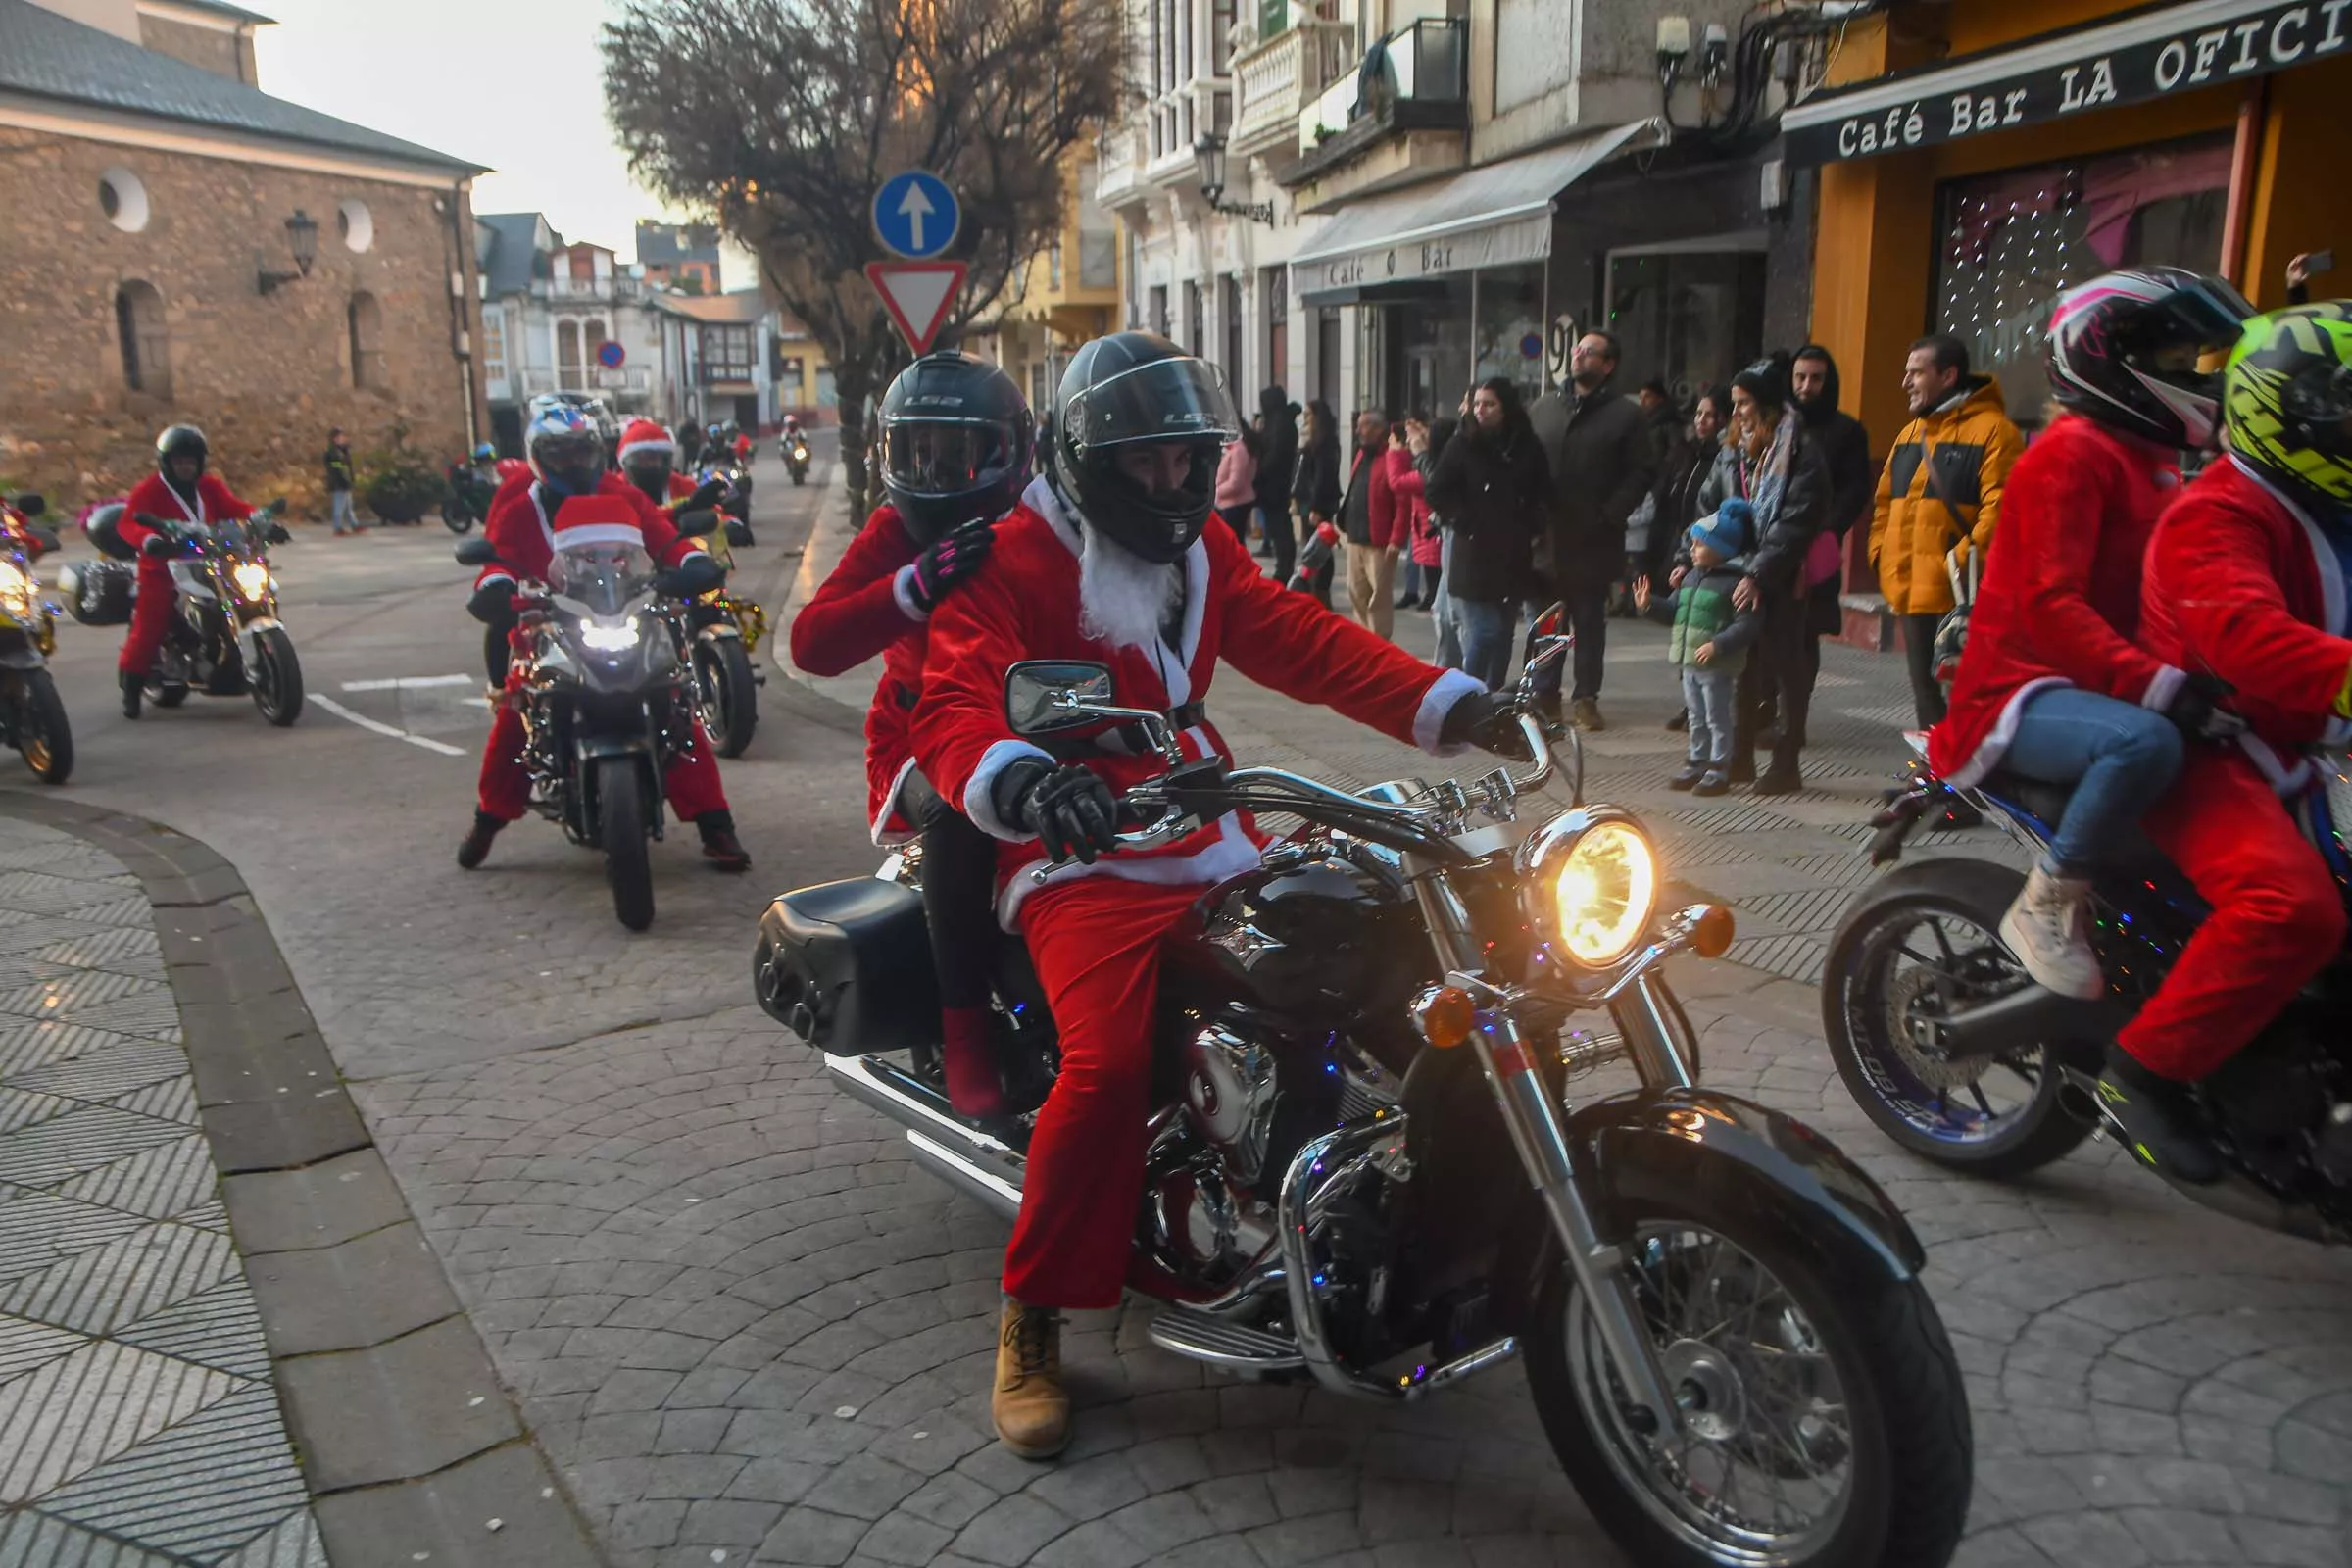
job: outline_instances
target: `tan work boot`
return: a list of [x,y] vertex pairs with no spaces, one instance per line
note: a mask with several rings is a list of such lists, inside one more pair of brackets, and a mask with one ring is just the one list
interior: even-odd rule
[[1577,730],[1594,732],[1604,730],[1606,726],[1596,701],[1591,698],[1577,698],[1570,704],[1570,721]]
[[1047,1308],[1028,1306],[1008,1298],[1004,1306],[991,1415],[1000,1440],[1013,1452],[1026,1459],[1047,1459],[1060,1452],[1069,1440],[1070,1416],[1069,1398],[1061,1378],[1058,1314]]

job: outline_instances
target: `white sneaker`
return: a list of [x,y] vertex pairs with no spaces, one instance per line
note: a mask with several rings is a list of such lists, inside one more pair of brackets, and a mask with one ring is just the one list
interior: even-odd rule
[[2054,993],[2082,1000],[2097,1000],[2105,994],[2107,982],[2087,936],[2088,884],[2086,880],[2056,877],[2036,865],[2000,923],[1998,936],[2035,982]]

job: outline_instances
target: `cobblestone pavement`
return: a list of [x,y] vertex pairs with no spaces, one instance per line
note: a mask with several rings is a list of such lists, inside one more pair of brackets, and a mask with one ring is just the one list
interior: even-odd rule
[[229,1232],[146,895],[118,859],[59,830],[0,816],[0,1564],[218,1565],[221,1568],[324,1568],[325,1556],[276,1401],[261,1319]]
[[[703,876],[674,845],[657,854],[662,912],[653,934],[629,938],[609,919],[595,868],[538,823],[519,824],[475,878],[448,867],[472,763],[327,724],[263,736],[249,712],[127,738],[103,714],[103,670],[70,669],[90,792],[199,833],[246,871],[394,1173],[535,1431],[615,1563],[1217,1564],[1620,1563],[1558,1473],[1510,1368],[1413,1408],[1369,1408],[1295,1388],[1237,1383],[1149,1348],[1140,1304],[1075,1323],[1067,1357],[1084,1407],[1077,1446],[1057,1465],[1024,1465],[988,1442],[985,1403],[1002,1224],[912,1168],[897,1129],[827,1089],[814,1058],[747,1004],[752,917],[773,890],[868,870],[856,722],[771,676],[761,737],[726,777],[760,866],[749,884]],[[1592,788],[1644,813],[1685,880],[1740,905],[1742,963],[1687,964],[1677,979],[1705,1039],[1709,1081],[1798,1114],[1833,1136],[1888,1186],[1931,1246],[1931,1282],[1969,1374],[1980,1465],[1966,1564],[2343,1563],[2352,1440],[2352,1269],[2340,1255],[2249,1231],[2184,1203],[2094,1145],[2032,1182],[2002,1188],[1953,1179],[1891,1149],[1845,1099],[1820,1040],[1814,971],[1843,898],[1868,878],[1860,825],[1893,758],[1904,685],[1896,661],[1829,649],[1803,796],[1698,804],[1660,787],[1680,744],[1659,727],[1675,704],[1657,634],[1618,628]],[[289,612],[321,683],[466,668],[453,568],[426,570],[415,540],[366,541],[377,559],[290,564]],[[1226,671],[1210,701],[1240,754],[1357,781],[1428,771],[1426,759],[1253,689]],[[806,493],[762,482],[761,597],[778,609],[797,563],[777,560],[797,507],[827,503],[803,578],[819,576],[848,531],[824,473]],[[380,721],[473,747],[480,716],[427,689],[342,698]],[[164,789],[122,775],[158,756],[207,760]],[[256,812],[250,779],[266,753],[269,812]],[[1406,614],[1401,636],[1426,647],[1426,617]],[[864,681],[828,684],[861,709]]]

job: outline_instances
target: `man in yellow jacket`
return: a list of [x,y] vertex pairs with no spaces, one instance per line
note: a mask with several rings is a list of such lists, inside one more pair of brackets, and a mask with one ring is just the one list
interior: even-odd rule
[[1933,653],[1938,622],[1955,605],[1944,560],[1957,547],[1958,567],[1965,576],[1973,553],[1980,576],[1997,522],[2003,488],[2025,442],[2020,430],[2007,416],[1999,383],[1989,375],[1971,375],[1966,343],[1947,333],[1920,339],[1910,350],[1902,381],[1912,416],[1892,449],[1877,488],[1868,551],[1889,608],[1900,619],[1919,725],[1928,728],[1944,717],[1944,698],[1935,675]]

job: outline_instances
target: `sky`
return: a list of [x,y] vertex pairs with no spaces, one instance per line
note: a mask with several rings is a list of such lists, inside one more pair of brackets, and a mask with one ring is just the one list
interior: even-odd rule
[[[278,23],[255,33],[261,86],[270,94],[495,169],[473,186],[475,212],[543,211],[566,240],[588,240],[634,258],[634,221],[672,215],[632,181],[604,113],[599,25],[618,10],[612,0],[241,0]],[[731,257],[724,273],[730,288],[749,280]]]

